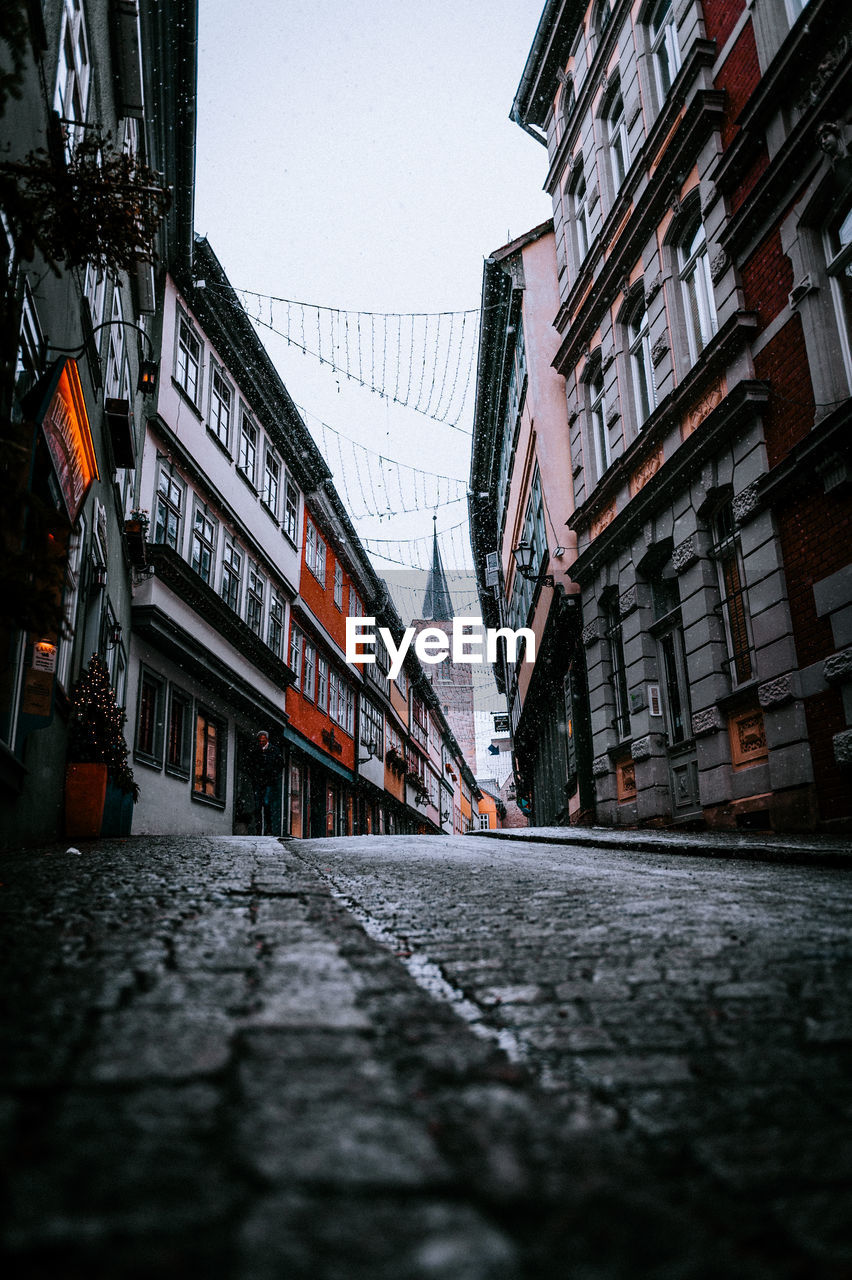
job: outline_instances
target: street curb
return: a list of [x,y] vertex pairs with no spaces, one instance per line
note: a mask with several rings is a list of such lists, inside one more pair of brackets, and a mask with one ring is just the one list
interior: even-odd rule
[[813,837],[805,839],[782,835],[710,833],[654,832],[631,830],[618,831],[600,828],[519,828],[508,830],[473,831],[467,835],[525,843],[626,850],[633,853],[660,853],[725,860],[770,862],[782,865],[814,866],[852,869],[852,841],[840,841],[833,837]]

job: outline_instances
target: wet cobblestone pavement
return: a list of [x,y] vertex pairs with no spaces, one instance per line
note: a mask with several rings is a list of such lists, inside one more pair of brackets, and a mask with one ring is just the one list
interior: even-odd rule
[[852,1115],[851,880],[846,869],[690,858],[673,853],[420,837],[278,843],[272,839],[141,838],[3,855],[0,894],[3,1012],[0,1034],[0,1136],[5,1174],[3,1244],[6,1274],[55,1280],[201,1276],[220,1280],[607,1280],[625,1277],[838,1278],[852,1275]]

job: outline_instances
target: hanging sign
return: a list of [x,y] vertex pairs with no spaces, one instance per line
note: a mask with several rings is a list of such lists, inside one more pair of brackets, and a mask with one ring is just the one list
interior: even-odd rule
[[54,391],[43,417],[42,428],[70,523],[75,523],[93,480],[98,479],[98,471],[86,407],[76,363],[69,359],[62,364]]

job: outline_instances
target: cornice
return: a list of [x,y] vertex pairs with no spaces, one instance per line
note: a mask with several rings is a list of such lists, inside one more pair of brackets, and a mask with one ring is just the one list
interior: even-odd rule
[[[838,66],[836,75],[821,95],[799,119],[747,197],[728,220],[719,237],[719,243],[735,261],[741,260],[772,226],[789,203],[791,196],[802,188],[827,157],[817,142],[816,133],[820,121],[830,119],[835,110],[840,117],[847,111],[852,92],[852,59]],[[765,132],[761,126],[741,131],[711,175],[720,190],[729,193],[735,188],[745,168],[765,142]],[[777,103],[776,110],[782,110],[785,104]]]
[[[581,585],[589,581],[602,565],[608,561],[625,542],[639,531],[655,509],[662,505],[667,494],[677,492],[694,475],[726,438],[730,436],[756,414],[761,412],[769,399],[769,389],[766,383],[743,379],[708,416],[697,430],[678,446],[673,454],[584,551],[579,554],[572,566],[572,578]],[[576,515],[567,523],[573,528],[577,524]]]
[[612,465],[586,502],[577,507],[566,524],[575,531],[587,528],[615,499],[645,455],[654,453],[663,443],[674,427],[679,425],[685,411],[699,399],[703,390],[714,382],[735,353],[741,349],[757,328],[758,318],[753,312],[737,312],[729,318],[704,350],[700,361],[655,410],[638,436]]

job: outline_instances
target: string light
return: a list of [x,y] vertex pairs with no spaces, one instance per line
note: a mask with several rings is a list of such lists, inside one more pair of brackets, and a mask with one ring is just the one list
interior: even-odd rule
[[[341,310],[227,287],[210,282],[209,287],[219,290],[226,302],[250,315],[255,325],[276,334],[288,343],[374,393],[470,437],[471,431],[459,425],[466,409],[479,344],[473,321],[479,314],[478,310],[460,311],[393,313]],[[311,347],[306,339],[306,318],[312,319],[316,336]],[[376,330],[381,334],[381,369],[378,368]],[[287,308],[277,323],[274,307],[276,303]],[[370,322],[369,343],[366,339],[366,319]],[[395,351],[389,365],[388,347]]]

